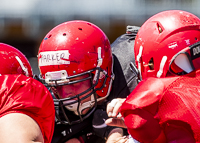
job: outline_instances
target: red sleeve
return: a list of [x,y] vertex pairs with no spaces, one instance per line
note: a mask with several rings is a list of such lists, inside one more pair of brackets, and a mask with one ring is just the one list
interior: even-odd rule
[[158,109],[159,102],[162,97],[162,96],[164,89],[164,85],[160,79],[156,78],[149,78],[139,83],[138,85],[133,91],[127,98],[121,107],[121,113],[124,118],[126,126],[127,126],[129,132],[132,136],[132,137],[141,142],[152,142],[156,139],[157,139],[160,133],[161,133],[161,129],[159,124],[159,120],[156,118],[156,114]]
[[55,113],[53,100],[51,95],[47,88],[39,82],[32,78],[29,78],[25,76],[21,75],[7,75],[3,76],[0,76],[0,117],[9,113],[16,112],[22,113],[31,116],[38,124],[39,125],[44,137],[45,143],[50,143],[52,138],[54,127],[55,117]]

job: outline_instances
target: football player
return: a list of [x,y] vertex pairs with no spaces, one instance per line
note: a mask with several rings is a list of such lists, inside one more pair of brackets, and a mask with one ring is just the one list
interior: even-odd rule
[[50,93],[46,87],[38,81],[32,78],[33,75],[31,67],[28,61],[24,55],[20,51],[13,47],[4,43],[0,43],[0,59],[1,63],[0,70],[0,126],[0,133],[1,143],[26,143],[30,142],[39,143],[50,143],[53,135],[54,126],[55,114],[53,99]]
[[200,98],[199,88],[200,84],[200,56],[199,52],[200,42],[200,19],[196,16],[188,12],[179,10],[170,10],[161,12],[153,16],[144,23],[140,29],[136,38],[134,47],[137,69],[138,67],[139,79],[143,79],[122,104],[121,109],[121,113],[129,132],[132,136],[134,138],[141,142],[163,143],[168,142],[184,143],[188,142],[193,143],[200,141],[200,126],[199,122],[200,114],[200,108],[199,104]]
[[[115,139],[124,135],[124,131],[120,128],[107,126],[104,122],[107,118],[106,107],[107,103],[114,98],[119,97],[125,98],[135,87],[137,85],[136,76],[131,70],[129,66],[130,62],[135,62],[132,56],[133,52],[132,46],[138,29],[137,27],[129,28],[130,33],[123,36],[113,43],[112,50],[111,48],[109,40],[103,31],[98,27],[90,22],[77,20],[62,23],[53,28],[44,38],[39,48],[38,57],[39,67],[41,75],[39,77],[44,84],[49,87],[54,97],[54,103],[56,110],[56,123],[53,142],[64,142],[68,141],[87,142],[87,143],[92,142],[98,143],[99,142],[112,142],[112,139]],[[131,46],[127,47],[127,43],[131,43]],[[121,43],[122,38],[125,44]],[[125,47],[119,46],[121,44]]]

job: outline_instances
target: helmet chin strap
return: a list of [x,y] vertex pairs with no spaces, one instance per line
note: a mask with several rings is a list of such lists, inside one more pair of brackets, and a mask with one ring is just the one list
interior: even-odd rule
[[[94,94],[91,95],[91,100],[83,103],[80,103],[79,107],[79,111],[82,116],[82,111],[88,108],[92,108],[93,107],[95,103]],[[76,103],[69,105],[64,106],[70,111],[72,111],[77,115],[79,115],[77,111],[78,107],[78,103],[76,101]],[[64,101],[64,105],[66,103],[70,103],[76,100],[70,100],[68,101]]]

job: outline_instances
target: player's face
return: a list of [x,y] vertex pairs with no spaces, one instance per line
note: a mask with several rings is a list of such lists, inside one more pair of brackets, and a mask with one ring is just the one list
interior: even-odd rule
[[[61,99],[75,96],[83,92],[89,88],[91,87],[91,82],[89,78],[88,80],[87,80],[73,84],[61,86],[56,87],[58,94],[59,98],[61,98]],[[83,79],[89,76],[90,75],[82,75],[84,76],[80,76],[75,78],[70,79],[70,81],[73,81]],[[91,100],[91,96],[87,97],[87,98],[82,100],[81,103],[82,104],[86,102]],[[85,108],[85,109],[81,111],[82,113],[80,114],[86,114],[87,112],[90,108],[89,107]],[[80,100],[83,96],[84,97],[90,92],[92,91],[90,91],[80,96]],[[77,100],[76,98],[73,100]]]

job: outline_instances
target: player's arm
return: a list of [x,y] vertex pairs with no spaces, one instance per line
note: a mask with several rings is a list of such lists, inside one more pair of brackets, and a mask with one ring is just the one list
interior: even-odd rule
[[165,135],[163,133],[159,123],[159,118],[156,117],[159,105],[159,101],[161,100],[164,89],[165,91],[165,86],[161,80],[156,78],[149,78],[145,80],[144,80],[138,84],[138,85],[122,104],[121,109],[120,111],[123,117],[128,130],[134,139],[138,140],[138,141],[146,143],[146,142],[161,143],[159,142],[165,143],[166,141]]
[[0,135],[1,143],[44,143],[44,141],[42,133],[39,126],[36,122],[35,120],[34,120],[30,117],[24,114],[18,113],[10,113],[0,118]]
[[122,128],[115,128],[109,133],[108,138],[106,142],[107,143],[111,143],[119,141],[118,140],[122,141],[122,140],[126,141],[123,137],[123,132]]
[[[125,97],[124,99],[120,98],[115,98],[117,99],[113,99],[109,104],[108,102],[107,108],[107,112],[109,118],[105,122],[108,126],[112,126],[125,127],[124,121],[121,119],[121,115],[119,114],[119,110],[121,106],[121,104],[125,101]],[[109,134],[106,143],[121,142],[125,142],[127,139],[123,137],[123,129],[121,128],[114,128]]]
[[105,121],[106,124],[110,126],[115,126],[119,127],[126,128],[126,124],[125,126],[124,121],[119,111],[120,111],[120,108],[122,104],[125,100],[125,98],[117,98],[113,99],[110,103],[108,103],[106,110],[109,118]]

